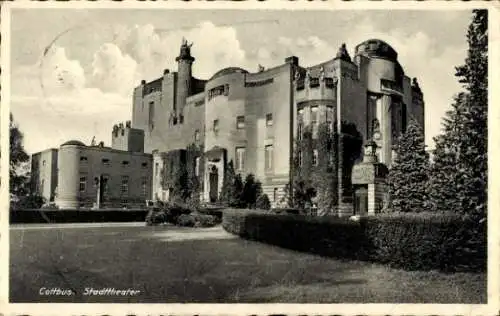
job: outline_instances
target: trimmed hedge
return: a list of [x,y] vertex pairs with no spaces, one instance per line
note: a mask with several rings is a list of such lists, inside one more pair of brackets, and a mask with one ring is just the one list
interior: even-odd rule
[[386,264],[392,267],[411,270],[472,271],[485,271],[487,250],[486,233],[487,228],[486,221],[482,223],[469,219],[448,215],[437,215],[421,214],[417,215],[397,214],[364,218],[357,222],[347,218],[327,217],[309,217],[297,215],[279,215],[245,211],[232,210],[223,214],[223,227],[227,231],[247,239],[259,241],[295,250],[304,251],[341,259],[370,261]]
[[147,214],[147,210],[65,210],[41,209],[39,210],[34,209],[30,210],[10,210],[10,224],[19,223],[80,223],[103,222],[144,222]]

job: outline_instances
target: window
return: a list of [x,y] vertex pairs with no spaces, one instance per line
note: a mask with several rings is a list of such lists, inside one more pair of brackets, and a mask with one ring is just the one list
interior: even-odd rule
[[244,169],[244,161],[245,151],[245,147],[237,147],[236,150],[236,170],[239,171],[243,171]]
[[245,126],[245,117],[243,116],[237,116],[237,129],[243,129]]
[[333,107],[327,107],[326,110],[326,120],[327,126],[330,131],[333,131],[333,115],[334,115],[333,111]]
[[103,164],[107,166],[111,165],[110,164],[110,160],[106,158],[103,158],[102,161]]
[[[79,191],[81,192],[85,192],[86,190],[86,178],[85,176],[81,176],[80,178],[79,185]],[[43,187],[43,183],[42,181],[42,185]]]
[[103,193],[104,195],[108,195],[109,194],[109,190],[110,184],[109,185],[110,180],[110,176],[108,175],[103,175],[102,178],[103,184],[102,189],[103,187]]
[[146,196],[147,194],[147,177],[142,177],[141,182],[142,196]]
[[84,156],[81,156],[80,159],[81,162],[87,162],[88,160],[88,158]]
[[150,103],[149,101],[149,124],[151,129],[154,129],[154,124],[155,108],[155,104],[152,100]]
[[317,137],[318,127],[318,107],[312,107],[311,110],[311,116],[312,134],[313,138],[315,138]]
[[200,157],[196,157],[195,160],[195,175],[198,176],[199,176],[200,162]]
[[265,169],[267,170],[271,170],[273,167],[273,145],[268,145],[266,146],[265,147]]
[[273,197],[273,201],[276,202],[278,198],[278,188],[274,188]]
[[199,130],[195,130],[194,139],[195,142],[199,142],[200,140],[200,132]]
[[313,166],[317,166],[318,164],[318,150],[316,149],[313,150],[312,162]]
[[124,194],[128,194],[129,188],[129,177],[127,176],[122,176],[121,189],[121,193]]
[[122,165],[126,166],[129,165],[129,161],[124,160],[123,162],[122,160]]
[[407,125],[407,111],[406,104],[401,104],[401,113],[402,131],[400,132],[404,133],[406,131]]
[[297,137],[300,141],[302,139],[303,129],[303,109],[302,109],[298,111],[297,120],[298,124],[297,127]]
[[148,165],[147,162],[143,162],[142,165],[143,168],[147,168]]
[[217,119],[216,118],[213,122],[213,131],[217,133],[219,130],[219,120]]
[[266,126],[272,126],[273,124],[273,114],[271,113],[267,114],[266,115]]

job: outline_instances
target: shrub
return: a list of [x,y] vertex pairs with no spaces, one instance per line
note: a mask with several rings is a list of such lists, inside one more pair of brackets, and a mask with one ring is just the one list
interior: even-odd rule
[[256,203],[256,207],[257,209],[268,210],[271,208],[271,204],[268,196],[266,195],[268,194],[261,194],[257,199]]
[[196,222],[195,217],[191,214],[181,214],[177,219],[176,223],[178,226],[187,227],[194,227]]
[[146,218],[145,220],[147,225],[149,226],[157,224],[162,224],[166,222],[167,220],[167,216],[165,212],[163,211],[152,210],[147,213]]
[[193,216],[195,220],[195,227],[212,227],[216,225],[217,225],[218,222],[216,217],[212,215],[209,215],[196,213]]
[[444,214],[395,214],[366,218],[356,221],[331,216],[317,217],[308,217],[300,215],[280,215],[251,211],[240,211],[232,210],[224,213],[222,226],[225,230],[241,237],[302,251],[306,251],[343,259],[354,259],[378,262],[409,270],[427,270],[436,269],[444,271],[484,271],[486,267],[486,222],[480,223],[469,218]]
[[163,211],[165,212],[166,216],[166,221],[173,224],[176,224],[178,219],[180,215],[186,215],[191,213],[195,210],[190,209],[188,205],[187,204],[178,202],[179,203],[166,203],[163,207]]

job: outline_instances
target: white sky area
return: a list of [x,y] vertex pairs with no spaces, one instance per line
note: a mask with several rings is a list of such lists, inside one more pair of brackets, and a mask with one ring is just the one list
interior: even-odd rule
[[56,9],[52,10],[16,9],[12,13],[11,66],[11,111],[25,136],[24,145],[29,154],[50,148],[56,148],[65,141],[75,138],[89,144],[93,136],[110,145],[112,124],[131,119],[132,90],[143,79],[150,81],[161,76],[166,67],[176,72],[176,58],[183,35],[189,42],[194,42],[191,53],[196,59],[192,72],[196,78],[207,79],[219,69],[230,66],[242,67],[252,72],[257,71],[259,64],[269,68],[282,64],[285,58],[292,55],[298,56],[301,65],[308,66],[333,58],[341,44],[345,42],[352,58],[356,44],[371,38],[381,38],[397,50],[400,62],[408,77],[417,77],[424,94],[426,125],[426,144],[433,148],[432,138],[441,132],[441,119],[450,106],[453,96],[462,89],[454,76],[455,67],[464,63],[467,48],[466,33],[471,15],[470,11],[279,11],[246,10],[242,11],[215,10],[90,10]]

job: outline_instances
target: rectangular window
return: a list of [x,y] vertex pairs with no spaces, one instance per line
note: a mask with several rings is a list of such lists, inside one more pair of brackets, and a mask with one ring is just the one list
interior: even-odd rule
[[147,194],[147,177],[142,177],[141,182],[142,196],[146,196]]
[[237,116],[237,129],[243,129],[245,126],[245,117],[243,116]]
[[107,166],[111,165],[110,164],[110,160],[106,158],[103,158],[102,161],[103,164]]
[[194,139],[194,140],[196,143],[200,141],[200,132],[199,130],[195,130]]
[[108,195],[109,194],[110,182],[110,176],[108,175],[104,175],[102,176],[103,182],[103,193],[104,195]]
[[[86,190],[86,178],[85,176],[81,176],[80,178],[79,185],[79,191],[81,192],[85,192]],[[42,184],[43,186],[43,183]]]
[[147,164],[148,166],[147,162],[143,162],[142,165],[143,168],[147,168]]
[[128,194],[129,190],[129,177],[127,176],[122,176],[121,189],[121,193],[124,194]]
[[328,129],[331,131],[333,130],[333,115],[334,115],[333,111],[333,107],[327,107],[326,110],[326,121]]
[[317,166],[318,164],[318,150],[316,149],[314,149],[313,152],[312,162],[313,166]]
[[81,156],[80,159],[81,162],[87,162],[88,160],[88,158],[84,156]]
[[214,132],[218,132],[219,130],[219,120],[217,119],[216,118],[213,122],[213,130]]
[[200,162],[200,157],[196,157],[195,160],[195,175],[198,176],[199,176]]
[[154,129],[154,124],[155,108],[155,104],[152,100],[150,103],[149,101],[149,124],[151,129]]
[[297,125],[297,139],[300,140],[302,139],[303,129],[303,109],[298,111],[297,120],[298,124]]
[[122,161],[122,165],[124,166],[128,166],[129,165],[129,161]]
[[273,167],[273,145],[268,145],[266,146],[265,147],[265,169],[267,170],[271,170]]
[[243,171],[244,169],[245,148],[246,147],[237,147],[236,150],[236,170],[239,171]]
[[273,115],[272,113],[268,113],[267,115],[266,113],[266,126],[272,126],[273,124]]
[[312,134],[313,138],[315,138],[317,137],[318,127],[318,107],[312,107],[311,110],[311,118]]
[[278,198],[278,188],[274,188],[273,197],[273,201],[276,202]]

